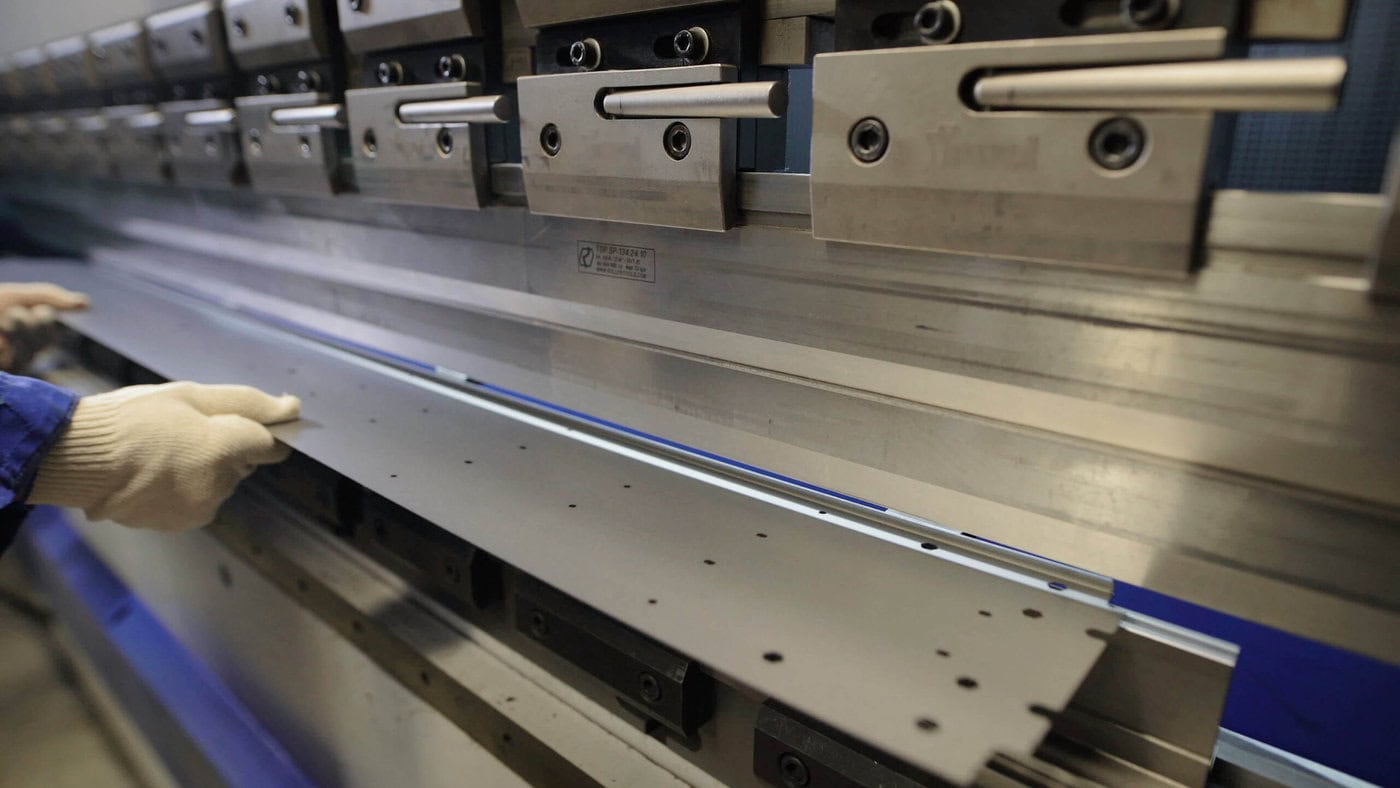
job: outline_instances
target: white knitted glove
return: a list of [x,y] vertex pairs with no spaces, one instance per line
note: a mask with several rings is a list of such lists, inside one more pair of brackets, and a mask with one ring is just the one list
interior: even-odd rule
[[284,461],[290,452],[263,426],[298,419],[300,403],[295,396],[273,397],[248,386],[179,383],[133,386],[80,399],[71,422],[40,466],[28,502],[82,508],[91,519],[110,519],[129,526],[176,532],[208,524],[238,484],[260,465]]
[[57,335],[55,322],[57,309],[80,309],[88,306],[88,297],[49,283],[0,284],[0,371],[15,372],[23,370],[35,356],[53,341]]

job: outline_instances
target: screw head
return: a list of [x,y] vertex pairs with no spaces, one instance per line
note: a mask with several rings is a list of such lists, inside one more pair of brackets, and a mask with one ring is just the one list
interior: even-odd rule
[[678,31],[673,37],[672,44],[676,56],[691,62],[698,62],[703,61],[708,53],[709,41],[708,33],[704,27],[695,26]]
[[204,35],[202,31],[198,29],[191,29],[189,34],[192,41],[196,47],[202,46],[204,42]]
[[219,153],[219,146],[217,140],[214,136],[207,136],[204,141],[204,152],[209,158],[217,157]]
[[544,639],[549,633],[549,628],[547,620],[542,611],[535,610],[530,613],[529,620],[529,633],[537,639]]
[[1127,29],[1159,29],[1167,27],[1174,21],[1179,10],[1179,0],[1120,0],[1120,18]]
[[597,40],[592,38],[573,41],[569,48],[568,53],[570,63],[575,67],[590,71],[598,68],[601,63],[601,46]]
[[302,69],[297,72],[294,86],[295,92],[314,92],[320,87],[321,79],[319,73],[313,70],[306,69]]
[[649,703],[656,703],[660,701],[662,696],[662,690],[659,682],[657,678],[654,674],[647,672],[643,672],[639,678],[639,693],[641,698]]
[[791,753],[786,753],[779,757],[779,771],[785,786],[792,788],[800,788],[810,783],[810,771],[802,759]]
[[669,156],[678,161],[684,159],[690,151],[692,142],[691,132],[684,123],[677,122],[669,125],[663,135],[663,147]]
[[303,158],[309,158],[312,154],[313,150],[310,138],[302,135],[299,139],[299,149],[300,153]]
[[562,145],[562,137],[556,125],[552,123],[548,123],[542,129],[540,135],[540,141],[543,152],[550,157],[557,156],[561,149]]
[[240,18],[233,20],[232,28],[237,38],[246,38],[249,34],[249,26],[245,19]]
[[1118,117],[1104,121],[1097,125],[1091,133],[1088,143],[1089,153],[1094,162],[1105,169],[1116,171],[1129,168],[1140,160],[1146,149],[1146,133],[1140,124],[1130,118]]
[[961,29],[961,16],[959,6],[952,0],[936,0],[926,3],[915,13],[914,26],[924,43],[935,44],[948,43],[956,39]]
[[465,73],[465,59],[460,55],[454,55],[441,56],[437,62],[435,70],[439,78],[446,80],[453,79],[459,79],[463,77]]
[[250,129],[247,133],[249,153],[253,156],[261,156],[263,152],[263,146],[261,142],[261,132],[257,129]]
[[848,146],[857,160],[864,163],[873,163],[879,161],[886,153],[889,141],[888,132],[883,122],[876,118],[869,117],[856,122],[848,135]]
[[267,74],[260,74],[255,78],[256,92],[260,94],[267,94],[279,92],[280,88],[280,82],[276,76]]
[[361,148],[366,157],[372,159],[377,156],[377,140],[376,135],[373,129],[367,129],[362,136],[362,143]]
[[365,8],[365,0],[348,0],[349,9],[355,12],[364,12]]
[[436,146],[440,155],[447,156],[452,153],[454,146],[454,140],[450,130],[447,128],[441,128],[436,135]]
[[397,84],[402,81],[403,75],[402,67],[398,62],[392,61],[381,61],[376,67],[376,79],[382,85],[390,85]]
[[301,23],[302,15],[302,10],[295,4],[288,3],[284,8],[284,19],[289,26],[296,26]]

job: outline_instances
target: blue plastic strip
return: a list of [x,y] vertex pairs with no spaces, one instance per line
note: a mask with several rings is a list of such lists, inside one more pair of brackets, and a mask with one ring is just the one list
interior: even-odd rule
[[1378,785],[1400,785],[1400,668],[1126,583],[1116,583],[1113,603],[1241,646],[1223,718],[1223,727]]
[[[79,601],[92,621],[147,692],[177,724],[229,786],[282,786],[296,788],[312,785],[273,736],[254,717],[207,667],[186,651],[137,596],[120,581],[55,508],[39,507],[33,511],[20,535],[32,545],[33,554],[48,565],[46,574],[64,583],[63,593]],[[151,741],[159,753],[163,742]]]

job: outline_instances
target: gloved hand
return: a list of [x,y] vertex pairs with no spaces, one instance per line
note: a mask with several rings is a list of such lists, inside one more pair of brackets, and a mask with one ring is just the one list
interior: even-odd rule
[[28,501],[34,503],[78,507],[93,519],[110,519],[129,526],[176,532],[208,524],[238,484],[260,465],[284,461],[291,450],[277,442],[265,426],[299,418],[300,401],[294,396],[273,397],[248,386],[177,383],[133,386],[80,399],[71,422],[41,464]]
[[0,283],[0,371],[15,372],[23,370],[36,355],[55,339],[57,333],[55,324],[56,310],[86,308],[89,302],[87,296],[49,283]]

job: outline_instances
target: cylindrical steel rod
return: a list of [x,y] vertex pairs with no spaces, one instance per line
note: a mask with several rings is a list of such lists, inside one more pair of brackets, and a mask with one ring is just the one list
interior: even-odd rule
[[273,124],[286,126],[315,126],[327,128],[344,128],[346,124],[346,113],[343,104],[325,104],[309,106],[279,108],[271,110],[270,117]]
[[773,118],[782,116],[786,109],[787,95],[785,81],[701,84],[690,86],[619,91],[606,94],[603,98],[603,112],[615,117],[648,118]]
[[102,116],[94,114],[77,117],[72,124],[80,131],[89,133],[93,133],[105,131],[109,126],[108,119]]
[[49,135],[60,135],[66,133],[69,127],[67,121],[62,118],[54,116],[45,116],[40,118],[35,122],[35,126],[43,133]]
[[128,128],[135,130],[147,130],[156,129],[163,125],[164,121],[164,117],[161,112],[152,110],[139,113],[123,117],[123,121]]
[[462,98],[405,103],[398,106],[398,118],[405,123],[505,123],[510,119],[511,107],[509,99],[503,95],[486,95]]
[[993,75],[979,79],[972,90],[977,103],[988,109],[1026,109],[1268,111],[1324,111],[1334,109],[1347,67],[1343,58],[1327,57],[1319,58],[1229,60],[1086,68]]
[[236,110],[228,107],[188,112],[183,116],[184,124],[201,132],[216,131],[232,131],[236,129]]

